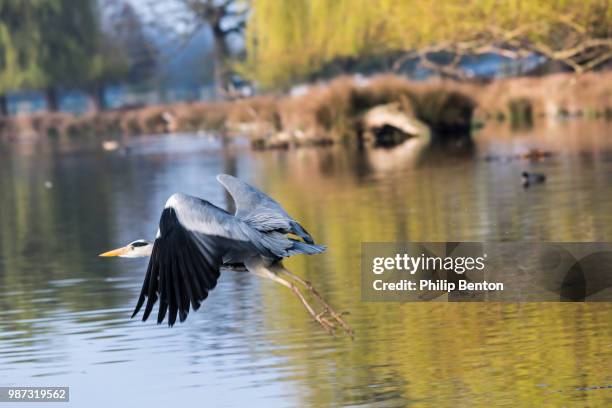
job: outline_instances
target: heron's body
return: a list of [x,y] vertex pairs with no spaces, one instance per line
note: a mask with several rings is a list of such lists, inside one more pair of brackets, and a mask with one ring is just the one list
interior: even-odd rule
[[[297,254],[315,254],[323,252],[326,248],[315,244],[310,234],[274,200],[262,192],[237,178],[227,175],[220,175],[216,178],[225,187],[232,197],[236,206],[236,214],[231,214],[205,200],[183,194],[174,194],[168,200],[162,213],[156,238],[152,245],[141,239],[125,247],[102,255],[107,256],[122,256],[133,257],[151,255],[142,289],[133,316],[145,305],[143,320],[147,320],[155,304],[159,300],[157,322],[161,323],[168,315],[168,324],[173,325],[178,317],[181,322],[186,319],[190,309],[197,310],[210,291],[215,287],[223,266],[244,266],[249,273],[271,279],[288,287],[298,296],[311,315],[325,328],[330,330],[333,325],[320,314],[316,315],[294,284],[280,277],[284,274],[305,285],[324,305],[326,313],[330,313],[344,327],[350,329],[337,313],[332,310],[311,285],[283,268],[281,263],[282,259]],[[289,233],[299,238],[291,238]]]

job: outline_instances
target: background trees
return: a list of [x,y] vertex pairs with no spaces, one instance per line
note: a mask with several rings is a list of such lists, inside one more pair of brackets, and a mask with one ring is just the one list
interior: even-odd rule
[[227,91],[229,86],[231,71],[230,62],[231,64],[230,36],[236,34],[241,35],[245,27],[248,8],[248,2],[237,0],[183,0],[186,5],[192,12],[195,16],[207,24],[210,28],[212,33],[214,45],[215,73],[215,84],[223,91]]
[[36,23],[39,12],[43,5],[32,2],[8,1],[1,1],[0,6],[0,114],[5,115],[7,111],[6,92],[16,90],[22,87],[39,87],[45,84],[47,77],[41,64],[42,54],[39,46],[41,42],[41,33]]
[[162,30],[166,33],[173,31],[175,35],[171,46],[179,50],[204,29],[210,30],[212,44],[213,76],[218,95],[225,96],[230,88],[235,60],[240,56],[243,45],[243,38],[247,16],[250,10],[251,0],[170,0],[166,2],[161,2],[154,0],[148,0],[147,4],[153,19],[146,24],[158,31]]
[[[107,85],[119,82],[144,84],[165,69],[173,74],[179,70],[181,79],[188,70],[202,72],[196,84],[209,81],[207,69],[214,67],[214,80],[219,96],[227,95],[235,72],[254,80],[264,87],[286,87],[298,80],[314,79],[328,72],[362,71],[363,66],[374,66],[378,69],[399,71],[414,61],[445,76],[466,77],[460,66],[465,57],[492,53],[514,59],[541,56],[578,73],[598,68],[612,61],[612,6],[609,0],[441,0],[434,3],[417,0],[179,0],[129,2],[125,0],[0,0],[0,114],[6,113],[6,93],[21,89],[44,90],[49,110],[58,109],[57,89],[79,89],[88,92],[94,108],[105,108],[104,90]],[[197,35],[205,40],[197,43],[198,59],[189,69],[183,64],[172,65],[174,48],[178,51]]]
[[[373,56],[398,55],[392,67],[397,69],[409,58],[419,58],[423,64],[449,74],[462,75],[456,68],[462,56],[495,53],[511,58],[517,58],[537,54],[561,63],[578,73],[596,68],[612,59],[612,7],[608,0],[529,0],[509,1],[487,0],[441,0],[434,3],[415,0],[381,0],[374,2],[366,0],[292,0],[280,2],[273,0],[255,0],[248,25],[247,38],[247,71],[264,85],[273,86],[287,84],[296,79],[302,79],[317,72],[326,64],[338,59],[355,59]],[[432,61],[431,55],[445,53],[448,57],[444,64]]]
[[39,2],[45,5],[39,7],[36,17],[36,26],[39,31],[40,38],[38,46],[41,50],[41,57],[38,62],[45,73],[45,91],[48,109],[52,111],[58,110],[57,87],[76,88],[90,88],[91,84],[104,79],[116,68],[117,60],[100,30],[96,0],[53,0],[48,2]]
[[[146,78],[148,74],[142,65],[153,65],[154,53],[146,51],[144,34],[138,30],[137,17],[126,3],[120,0],[107,0],[100,2],[93,0],[47,0],[43,1],[19,0],[2,0],[0,4],[0,94],[23,89],[36,89],[44,91],[48,110],[53,111],[58,109],[58,88],[85,90],[90,96],[95,108],[104,108],[104,86],[128,77],[132,80]],[[6,115],[6,97],[2,96],[0,100],[0,111]]]

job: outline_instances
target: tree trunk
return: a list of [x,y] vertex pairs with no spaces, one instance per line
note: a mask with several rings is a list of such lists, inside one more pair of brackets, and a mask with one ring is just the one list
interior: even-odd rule
[[105,89],[104,85],[94,85],[89,91],[89,96],[91,100],[94,112],[100,112],[106,110],[107,108],[105,96]]
[[227,62],[230,54],[228,45],[226,41],[226,33],[222,30],[220,26],[213,26],[212,33],[213,31],[214,47],[214,74],[215,84],[219,94],[224,95],[228,92],[230,77],[227,65]]
[[48,112],[57,112],[59,108],[59,104],[57,92],[56,88],[51,86],[45,89],[45,98]]
[[9,115],[8,108],[8,103],[7,96],[3,94],[1,95],[0,96],[0,117],[6,117]]

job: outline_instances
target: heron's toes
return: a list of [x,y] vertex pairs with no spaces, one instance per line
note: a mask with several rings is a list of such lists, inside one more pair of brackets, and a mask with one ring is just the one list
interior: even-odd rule
[[321,320],[328,326],[333,329],[335,329],[335,324],[329,320],[323,317],[321,317]]
[[316,315],[315,319],[325,325],[335,329],[335,324],[327,318],[325,316],[329,313],[327,312],[329,311],[325,310]]
[[318,315],[315,318],[315,319],[327,333],[331,335],[335,335],[335,326],[330,322],[326,319]]
[[347,334],[352,338],[354,337],[354,332],[350,325],[341,317],[344,315],[349,313],[344,312],[339,314],[337,313],[333,313],[332,315],[335,319],[342,327]]

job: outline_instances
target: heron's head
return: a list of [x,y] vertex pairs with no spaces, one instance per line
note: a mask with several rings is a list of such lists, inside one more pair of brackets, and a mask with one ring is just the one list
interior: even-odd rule
[[98,256],[105,257],[119,257],[134,258],[147,257],[151,255],[153,244],[145,240],[140,239],[132,242],[124,247],[118,248],[101,254]]

